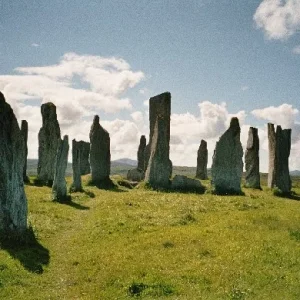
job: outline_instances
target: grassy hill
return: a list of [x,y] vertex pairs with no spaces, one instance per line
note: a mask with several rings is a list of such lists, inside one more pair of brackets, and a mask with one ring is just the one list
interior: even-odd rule
[[[26,185],[26,193],[28,198],[29,220],[37,239],[34,243],[22,247],[3,245],[0,251],[0,299],[146,299],[300,299],[300,207],[299,196],[294,195],[294,199],[277,198],[266,188],[262,191],[244,189],[246,196],[220,196],[209,194],[168,193],[153,191],[142,187],[130,190],[120,186],[113,190],[100,190],[94,187],[85,187],[88,192],[72,194],[72,202],[68,205],[51,202],[51,188]],[[294,191],[300,195],[300,178],[293,180]],[[114,180],[121,180],[120,176],[114,176]]]

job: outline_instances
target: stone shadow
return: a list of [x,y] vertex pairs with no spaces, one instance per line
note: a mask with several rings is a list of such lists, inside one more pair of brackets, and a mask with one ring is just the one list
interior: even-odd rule
[[14,258],[18,260],[24,268],[30,272],[40,274],[44,273],[44,267],[49,264],[50,258],[49,250],[42,245],[35,236],[32,228],[28,228],[25,233],[23,233],[21,237],[13,234],[8,234],[0,238],[0,248],[6,251]]

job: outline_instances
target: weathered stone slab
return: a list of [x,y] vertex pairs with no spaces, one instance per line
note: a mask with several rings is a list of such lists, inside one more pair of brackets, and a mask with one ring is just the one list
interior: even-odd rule
[[170,183],[170,179],[172,172],[172,163],[169,157],[170,128],[171,99],[171,94],[167,92],[151,98],[149,103],[150,127],[149,150],[150,155],[145,174],[145,181],[155,188],[168,188]]
[[97,114],[94,118],[92,126],[90,132],[90,156],[91,172],[91,176],[92,182],[96,184],[102,181],[109,180],[111,160],[110,149],[110,140],[109,133],[100,125],[99,121],[99,117]]
[[146,138],[143,134],[140,139],[140,143],[139,145],[137,154],[138,164],[137,168],[143,171],[145,171],[145,154],[146,142]]
[[3,236],[11,233],[15,235],[21,235],[27,230],[27,200],[24,190],[23,175],[25,155],[24,150],[24,140],[16,118],[11,107],[5,100],[4,96],[0,91],[0,173],[0,234]]
[[49,102],[41,105],[41,109],[42,117],[42,126],[39,132],[38,136],[39,144],[38,155],[39,155],[38,159],[37,178],[40,183],[50,186],[52,186],[53,181],[54,177],[56,156],[57,154],[57,150],[60,139],[60,128],[57,120],[56,107],[53,103]]
[[23,138],[24,143],[23,144],[24,148],[23,149],[24,154],[23,171],[23,179],[24,183],[28,183],[29,182],[29,178],[27,175],[27,164],[28,148],[27,144],[28,136],[28,123],[26,120],[22,120],[21,125],[21,134]]
[[276,166],[275,181],[275,185],[282,193],[287,194],[291,192],[291,185],[292,187],[289,171],[289,160],[291,145],[291,129],[286,129],[282,130],[281,126],[277,126],[276,131]]
[[208,179],[207,173],[207,169],[208,157],[207,143],[205,140],[201,140],[199,148],[197,154],[197,161],[196,178],[198,178],[204,180]]
[[139,182],[143,180],[145,176],[145,174],[141,169],[135,168],[136,169],[132,169],[128,171],[127,176],[127,180],[135,182]]
[[212,170],[211,168],[212,176],[212,187],[214,192],[218,194],[241,194],[241,181],[243,170],[243,163],[242,159],[243,155],[243,149],[240,140],[240,128],[238,118],[234,117],[231,120],[229,129],[222,135],[216,145],[215,151],[213,157]]
[[249,128],[247,146],[245,154],[245,167],[246,171],[245,178],[245,187],[247,187],[257,189],[261,189],[260,183],[259,162],[259,139],[258,132],[257,128],[251,127]]
[[59,144],[58,145],[55,166],[55,171],[53,184],[52,189],[52,199],[55,201],[62,202],[66,202],[70,199],[67,195],[67,184],[65,179],[65,175],[68,161],[68,154],[69,148],[68,137],[66,134],[63,139],[64,140],[59,140]]
[[78,143],[74,138],[72,141],[72,162],[73,178],[73,182],[71,188],[72,192],[75,192],[82,191],[81,172],[81,154],[82,148],[79,141]]
[[268,132],[268,138],[269,156],[269,160],[268,179],[268,186],[269,188],[273,188],[275,183],[276,171],[276,135],[275,131],[274,124],[269,123],[267,124]]
[[80,154],[80,169],[81,175],[91,174],[90,173],[90,164],[89,160],[90,152],[90,143],[88,142],[83,141],[79,141]]
[[188,178],[187,176],[181,175],[175,175],[172,181],[171,186],[172,189],[182,191],[188,191],[193,192],[204,193],[205,189],[204,187],[199,180],[195,179]]

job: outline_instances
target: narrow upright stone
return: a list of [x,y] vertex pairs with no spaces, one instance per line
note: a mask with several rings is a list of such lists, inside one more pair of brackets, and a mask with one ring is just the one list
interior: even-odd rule
[[90,143],[88,142],[83,141],[79,141],[80,155],[80,171],[81,175],[91,174],[90,173],[90,164],[89,160],[90,152]]
[[145,153],[146,143],[146,139],[144,135],[142,135],[140,139],[140,143],[138,149],[137,156],[138,164],[137,168],[132,169],[127,172],[127,179],[131,181],[138,182],[143,180],[145,176]]
[[28,183],[29,181],[29,179],[27,175],[27,164],[28,148],[27,144],[28,136],[28,123],[26,120],[22,120],[21,125],[21,134],[23,138],[24,142],[24,146],[23,150],[24,154],[23,171],[23,179],[24,183]]
[[212,176],[212,186],[215,193],[220,194],[241,194],[241,181],[243,170],[243,149],[240,140],[240,128],[238,118],[234,117],[231,121],[229,129],[222,135],[216,145],[213,157],[212,170],[211,168]]
[[282,193],[287,194],[291,192],[291,181],[289,171],[289,160],[291,145],[291,129],[286,129],[282,130],[281,126],[277,126],[276,131],[276,168],[275,181],[275,185]]
[[66,202],[68,201],[67,190],[67,186],[65,178],[65,176],[68,160],[68,154],[69,148],[68,137],[66,134],[63,139],[64,140],[59,140],[55,165],[55,171],[53,184],[52,189],[52,197],[54,201],[62,202]]
[[42,117],[42,126],[39,132],[38,137],[39,143],[38,156],[38,161],[37,178],[40,182],[46,185],[52,186],[54,175],[55,167],[54,169],[56,158],[58,145],[60,140],[60,128],[57,120],[56,107],[53,103],[49,102],[41,105],[41,109]]
[[261,189],[260,183],[259,162],[259,141],[258,132],[257,128],[251,127],[249,128],[247,146],[245,154],[245,167],[246,171],[245,180],[245,187],[253,188],[257,189]]
[[140,139],[140,143],[138,149],[137,155],[138,161],[138,166],[137,166],[139,170],[145,171],[145,154],[146,142],[146,138],[143,134]]
[[78,143],[74,138],[72,141],[72,161],[73,177],[73,181],[71,189],[73,192],[82,191],[81,172],[81,151],[82,149],[79,141]]
[[11,107],[5,100],[4,96],[0,91],[0,173],[0,234],[2,237],[11,233],[14,235],[22,236],[27,228],[27,199],[24,191],[23,174],[25,154],[22,150],[24,147],[24,140],[16,118]]
[[150,155],[145,175],[145,181],[155,188],[167,188],[170,184],[170,179],[172,172],[172,163],[169,157],[170,128],[171,99],[171,94],[167,92],[151,98],[149,106],[150,112],[149,114],[150,118],[150,134],[148,150]]
[[269,123],[267,124],[268,132],[268,141],[269,155],[269,159],[268,178],[268,186],[269,188],[273,188],[275,183],[276,171],[276,135],[275,131],[274,124]]
[[207,169],[208,157],[207,143],[205,140],[201,140],[197,155],[197,161],[196,178],[198,178],[204,180],[208,179],[207,173]]
[[90,134],[90,156],[91,172],[91,176],[92,182],[97,183],[104,181],[109,180],[111,159],[110,150],[110,140],[109,133],[100,125],[99,121],[99,117],[97,114],[94,118],[93,123],[91,127]]

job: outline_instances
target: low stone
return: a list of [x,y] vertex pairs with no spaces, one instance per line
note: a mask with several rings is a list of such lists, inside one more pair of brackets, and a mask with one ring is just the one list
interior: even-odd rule
[[204,193],[205,189],[204,187],[199,180],[195,179],[188,178],[187,176],[181,175],[175,175],[171,183],[171,188],[175,190],[189,191],[193,192]]
[[89,159],[90,155],[90,143],[88,142],[83,141],[79,141],[80,155],[80,169],[81,175],[85,175],[90,174],[91,170],[90,169],[90,163]]
[[127,172],[127,180],[135,182],[139,182],[143,180],[145,175],[145,174],[141,169],[137,168],[133,169],[132,169]]

